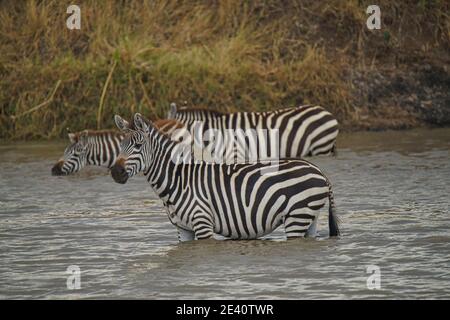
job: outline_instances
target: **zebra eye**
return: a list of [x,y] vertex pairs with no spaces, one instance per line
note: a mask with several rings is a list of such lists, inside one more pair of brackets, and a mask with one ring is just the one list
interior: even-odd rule
[[136,143],[135,146],[136,149],[141,149],[142,145],[142,143]]

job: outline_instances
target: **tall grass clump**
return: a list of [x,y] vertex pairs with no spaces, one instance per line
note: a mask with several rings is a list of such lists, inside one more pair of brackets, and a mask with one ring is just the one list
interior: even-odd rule
[[[112,127],[114,112],[127,116],[138,111],[152,118],[164,117],[170,102],[187,101],[188,105],[214,108],[225,111],[261,111],[307,103],[322,105],[334,113],[343,123],[355,121],[358,107],[352,94],[353,88],[347,71],[356,66],[373,65],[375,59],[384,59],[385,47],[380,46],[374,51],[367,40],[370,34],[365,27],[365,9],[368,4],[363,1],[243,1],[227,0],[214,2],[165,0],[145,1],[100,1],[86,0],[81,3],[81,30],[70,30],[66,28],[68,0],[26,1],[0,1],[0,139],[27,139],[61,137],[67,127],[75,130]],[[421,1],[408,3],[421,11],[408,24],[413,32],[428,38],[435,47],[447,49],[450,32],[447,5],[442,1]],[[379,3],[391,9],[384,13],[393,22],[385,27],[392,35],[392,46],[401,47],[404,29],[393,18],[411,11],[408,5],[396,4],[384,0]],[[384,38],[380,37],[374,39],[386,47]]]

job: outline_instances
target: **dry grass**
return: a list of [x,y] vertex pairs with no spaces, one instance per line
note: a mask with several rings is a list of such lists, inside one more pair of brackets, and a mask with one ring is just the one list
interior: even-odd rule
[[385,22],[384,32],[375,33],[365,29],[366,1],[276,1],[252,2],[228,0],[211,3],[206,1],[121,1],[83,1],[80,5],[82,13],[82,30],[69,31],[65,26],[67,1],[11,1],[0,2],[0,139],[50,138],[62,136],[66,127],[76,130],[113,126],[113,113],[120,113],[127,117],[133,112],[139,111],[151,117],[163,117],[171,101],[187,101],[191,105],[213,107],[222,110],[265,110],[305,103],[321,104],[336,114],[342,122],[351,124],[359,120],[359,106],[354,101],[349,70],[373,68],[374,64],[398,63],[398,54],[405,61],[447,50],[450,37],[449,8],[445,1],[411,1],[405,4],[392,4],[388,0],[379,1]]

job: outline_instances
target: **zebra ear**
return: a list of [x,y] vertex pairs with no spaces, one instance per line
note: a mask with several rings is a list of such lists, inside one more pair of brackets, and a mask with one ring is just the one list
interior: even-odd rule
[[68,136],[71,143],[75,143],[77,139],[76,138],[76,134],[74,133],[68,133]]
[[125,132],[129,130],[129,125],[128,121],[124,120],[123,118],[118,115],[115,115],[114,119],[117,127],[122,131]]
[[171,102],[173,103],[170,104],[170,110],[169,108],[168,117],[166,118],[171,119],[175,118],[175,116],[177,112],[177,107],[176,103]]
[[79,141],[83,146],[87,146],[88,138],[88,130],[85,130],[81,132],[79,136]]
[[136,129],[145,133],[149,133],[150,130],[149,125],[147,122],[140,113],[136,113],[134,116],[134,125]]

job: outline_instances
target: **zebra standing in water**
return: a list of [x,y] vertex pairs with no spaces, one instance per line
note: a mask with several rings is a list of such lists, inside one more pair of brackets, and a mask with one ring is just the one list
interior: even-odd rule
[[[110,168],[115,162],[120,150],[120,143],[125,135],[120,132],[109,130],[94,131],[92,130],[83,130],[85,131],[67,134],[71,143],[65,150],[63,156],[53,167],[51,171],[53,175],[59,176],[72,174],[77,172],[87,165],[100,166]],[[155,127],[163,133],[177,140],[181,138],[177,135],[182,131],[183,125],[179,122],[175,120],[170,120],[164,119],[155,121]]]
[[52,175],[60,176],[61,175],[68,175],[77,172],[87,165],[92,165],[110,168],[114,163],[120,150],[120,144],[124,136],[123,133],[107,130],[97,131],[85,130],[80,132],[68,134],[71,143],[65,150],[63,156],[52,168]]
[[333,154],[335,153],[336,140],[338,133],[338,123],[334,116],[322,107],[308,105],[291,108],[287,108],[268,112],[237,112],[227,114],[212,110],[191,108],[182,108],[178,110],[176,104],[172,103],[168,114],[168,118],[177,120],[184,124],[190,131],[196,123],[202,122],[202,131],[206,131],[209,129],[216,129],[221,132],[226,136],[225,130],[230,129],[234,130],[241,129],[244,131],[250,129],[262,130],[260,129],[279,130],[279,149],[278,156],[281,158],[295,158],[300,157]]
[[339,236],[339,230],[331,186],[328,180],[317,167],[306,161],[298,159],[288,160],[281,160],[277,163],[261,162],[231,165],[202,162],[183,163],[173,158],[174,150],[179,144],[160,133],[146,120],[139,114],[135,114],[133,126],[119,116],[115,116],[116,124],[126,135],[121,144],[121,150],[116,162],[111,169],[111,175],[117,183],[126,183],[129,178],[143,170],[151,187],[164,203],[171,223],[184,231],[185,240],[212,238],[214,233],[233,239],[255,239],[270,233],[283,223],[287,238],[315,235],[319,211],[329,200],[329,222],[330,236]]

